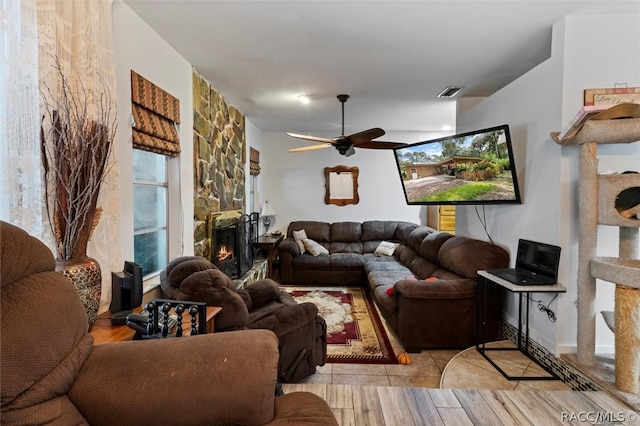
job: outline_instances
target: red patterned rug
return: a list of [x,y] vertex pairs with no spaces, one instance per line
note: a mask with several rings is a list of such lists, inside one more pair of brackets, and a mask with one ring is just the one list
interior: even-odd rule
[[398,363],[373,301],[368,293],[361,287],[333,287],[283,286],[282,288],[293,296],[298,303],[311,302],[318,306],[319,313],[325,320],[327,324],[327,362],[334,363],[396,364]]

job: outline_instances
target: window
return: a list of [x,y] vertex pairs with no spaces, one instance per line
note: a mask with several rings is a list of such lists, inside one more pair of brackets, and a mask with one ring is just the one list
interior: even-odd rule
[[145,277],[156,274],[166,266],[168,259],[168,191],[167,157],[160,154],[134,149],[133,154],[134,240],[134,256],[135,262],[141,265]]
[[260,210],[256,206],[256,195],[257,179],[257,175],[250,175],[249,180],[249,191],[248,212],[255,212]]

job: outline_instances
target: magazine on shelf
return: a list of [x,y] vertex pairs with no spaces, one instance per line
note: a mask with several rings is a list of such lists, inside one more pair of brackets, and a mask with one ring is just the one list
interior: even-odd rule
[[613,105],[590,105],[581,107],[580,109],[569,122],[562,130],[559,135],[559,139],[566,139],[574,137],[579,131],[586,120],[592,116],[598,113],[608,109]]
[[640,117],[640,104],[636,103],[622,103],[614,105],[595,105],[583,106],[568,124],[563,129],[558,136],[559,139],[572,139],[581,130],[585,122],[591,119],[596,120],[604,120],[626,118],[636,118]]

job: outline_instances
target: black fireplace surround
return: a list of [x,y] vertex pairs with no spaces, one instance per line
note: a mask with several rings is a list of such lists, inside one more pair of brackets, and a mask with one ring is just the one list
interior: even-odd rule
[[250,215],[244,214],[236,218],[217,220],[214,219],[211,234],[211,262],[232,279],[240,278],[252,267],[256,252],[256,245],[258,234],[258,229],[259,217],[258,213],[251,213]]

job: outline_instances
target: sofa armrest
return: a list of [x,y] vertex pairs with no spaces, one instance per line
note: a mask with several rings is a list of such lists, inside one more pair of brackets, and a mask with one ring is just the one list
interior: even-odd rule
[[281,295],[281,291],[277,283],[271,279],[267,278],[256,281],[244,289],[251,298],[252,309],[256,309],[278,299]]
[[302,327],[306,327],[308,323],[314,320],[318,313],[317,305],[308,302],[294,305],[285,306],[278,310],[274,314],[248,325],[252,329],[268,329],[274,332],[280,338],[281,338],[292,331]]
[[394,294],[411,299],[455,299],[476,297],[477,293],[477,281],[470,279],[461,279],[451,280],[440,279],[433,281],[426,281],[404,280],[398,281],[394,287]]
[[264,424],[273,420],[278,359],[278,338],[269,330],[245,330],[233,332],[142,341],[132,341],[97,345],[81,368],[68,395],[91,425],[141,424]]
[[302,254],[298,245],[293,238],[285,238],[279,243],[277,248],[280,253],[284,252],[289,253],[292,257],[296,257]]
[[306,424],[307,425],[339,425],[331,409],[325,400],[314,393],[295,391],[276,398],[275,420],[267,425],[272,426],[281,425],[285,426]]

